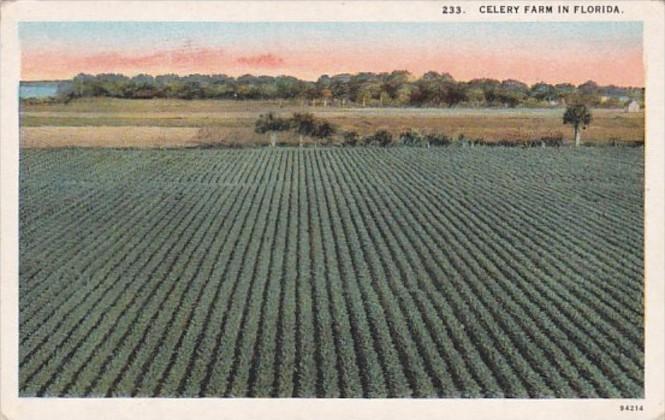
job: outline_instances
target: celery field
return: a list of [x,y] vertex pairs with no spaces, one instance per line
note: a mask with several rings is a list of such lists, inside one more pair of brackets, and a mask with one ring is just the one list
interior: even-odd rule
[[125,150],[121,149],[22,149],[20,159],[19,396],[108,397],[197,397],[636,398],[644,396],[643,216],[644,152],[643,147],[521,148],[451,146],[430,149],[401,147]]

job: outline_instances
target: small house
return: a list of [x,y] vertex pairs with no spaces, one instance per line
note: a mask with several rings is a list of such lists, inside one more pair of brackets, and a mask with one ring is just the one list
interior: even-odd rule
[[640,110],[640,106],[638,102],[634,100],[633,100],[626,106],[625,111],[630,113],[635,112],[639,112]]

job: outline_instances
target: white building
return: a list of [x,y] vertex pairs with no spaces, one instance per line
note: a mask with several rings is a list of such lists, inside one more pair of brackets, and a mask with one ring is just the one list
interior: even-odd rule
[[640,110],[640,106],[638,102],[634,100],[633,100],[626,106],[625,111],[628,112],[639,112]]

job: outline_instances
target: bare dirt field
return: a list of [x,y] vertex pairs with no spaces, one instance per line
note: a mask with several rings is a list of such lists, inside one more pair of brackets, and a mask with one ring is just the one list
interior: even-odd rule
[[[318,107],[304,106],[297,102],[255,101],[175,100],[171,99],[131,100],[104,98],[74,100],[67,104],[24,104],[21,108],[21,146],[26,147],[99,146],[118,147],[172,147],[210,145],[259,145],[268,143],[268,139],[254,132],[254,122],[261,113],[272,112],[286,117],[295,112],[310,112],[333,123],[339,131],[352,130],[365,135],[384,128],[397,136],[402,130],[415,129],[424,132],[438,132],[454,138],[461,136],[489,141],[516,140],[562,135],[566,139],[572,138],[572,128],[562,124],[563,108],[532,109],[362,108]],[[592,124],[584,131],[583,140],[588,143],[626,142],[641,144],[644,140],[644,112],[627,113],[622,110],[594,109]],[[296,135],[281,132],[280,143],[290,144],[297,142]]]
[[134,148],[141,147],[184,147],[192,145],[199,129],[188,127],[146,127],[130,126],[108,127],[91,127],[22,127],[20,131],[20,141],[22,147],[46,148],[55,147],[70,147],[74,146],[87,147],[130,147]]

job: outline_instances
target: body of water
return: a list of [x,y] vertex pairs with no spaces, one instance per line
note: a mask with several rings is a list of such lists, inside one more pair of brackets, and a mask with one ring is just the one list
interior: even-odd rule
[[20,83],[19,96],[21,98],[43,98],[56,96],[58,89],[59,84],[52,82],[45,83]]

